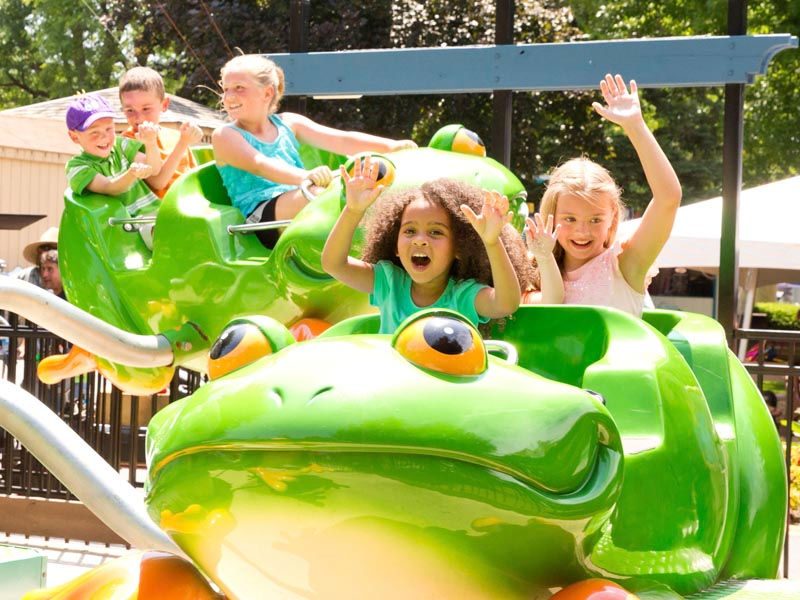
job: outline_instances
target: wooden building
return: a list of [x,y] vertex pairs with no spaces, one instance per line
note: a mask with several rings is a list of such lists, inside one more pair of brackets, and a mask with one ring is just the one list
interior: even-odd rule
[[[0,111],[0,214],[43,215],[41,219],[19,231],[0,230],[0,258],[6,262],[6,271],[10,272],[16,268],[30,266],[22,256],[22,249],[29,243],[37,240],[48,227],[59,225],[63,206],[63,194],[66,187],[65,163],[80,150],[68,137],[64,118],[67,107],[72,98],[68,97],[26,106]],[[170,94],[169,109],[162,114],[162,126],[178,128],[184,120],[193,119],[204,129],[203,143],[209,143],[212,130],[225,122],[222,114],[205,106]],[[122,115],[116,87],[95,92],[104,96],[119,113],[120,117],[114,120],[119,132],[128,126]]]

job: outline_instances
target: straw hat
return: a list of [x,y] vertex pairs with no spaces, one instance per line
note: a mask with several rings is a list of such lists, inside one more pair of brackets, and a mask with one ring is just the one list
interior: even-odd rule
[[28,244],[23,250],[23,257],[29,262],[37,266],[38,262],[39,248],[44,245],[52,245],[57,247],[58,241],[58,227],[49,227],[42,235],[38,241]]

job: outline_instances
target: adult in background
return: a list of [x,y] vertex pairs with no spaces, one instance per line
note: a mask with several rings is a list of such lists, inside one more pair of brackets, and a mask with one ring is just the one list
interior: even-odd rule
[[[34,266],[24,270],[15,277],[54,293],[61,298],[66,300],[58,263],[58,228],[52,227],[44,232],[38,241],[27,245],[23,250],[23,257],[28,261],[34,263]],[[20,339],[17,349],[17,358],[25,360],[30,365],[25,369],[24,364],[18,365],[18,369],[23,367],[22,387],[29,391],[34,391],[37,387],[35,371],[35,366],[41,358],[55,352],[60,353],[65,351],[68,347],[62,342],[57,342],[52,346],[53,342],[42,339],[36,339],[32,347],[27,352],[24,339]]]
[[[57,279],[58,291],[53,288],[43,284],[41,268],[41,259],[43,254],[52,251],[56,251],[55,258],[55,270],[58,271],[57,255],[58,243],[58,227],[49,227],[42,235],[38,241],[28,244],[23,250],[23,258],[34,265],[25,269],[20,273],[16,275],[17,278],[42,288],[47,289],[53,289],[56,294],[63,297],[63,290],[59,273],[57,273]],[[52,264],[52,260],[48,260],[48,264]],[[52,282],[52,273],[50,277]]]
[[58,249],[40,251],[38,267],[41,280],[39,286],[54,293],[62,299],[66,299],[60,274],[58,263]]

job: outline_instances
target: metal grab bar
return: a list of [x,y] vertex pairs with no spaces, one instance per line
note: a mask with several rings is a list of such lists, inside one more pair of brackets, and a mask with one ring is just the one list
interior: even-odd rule
[[237,225],[230,225],[226,228],[229,234],[241,233],[246,234],[258,231],[277,229],[288,225],[293,221],[289,219],[290,220],[278,220],[260,223],[245,224]]
[[108,226],[125,225],[129,225],[144,224],[155,223],[156,219],[156,215],[150,215],[146,216],[135,217],[125,218],[120,218],[110,217],[108,220]]
[[484,344],[488,354],[493,352],[503,355],[499,358],[503,358],[508,363],[516,365],[518,364],[518,352],[515,346],[507,342],[499,340],[485,340]]
[[316,195],[310,191],[310,187],[315,184],[309,179],[305,179],[300,183],[299,188],[301,192],[305,198],[307,202],[311,203],[316,199]]
[[[309,203],[315,201],[318,195],[313,193],[310,188],[315,184],[310,179],[305,179],[300,182],[299,188],[301,192],[305,198]],[[332,179],[331,184],[336,179],[340,177],[338,171],[334,170]],[[327,190],[330,185],[329,183],[323,191],[327,191]]]

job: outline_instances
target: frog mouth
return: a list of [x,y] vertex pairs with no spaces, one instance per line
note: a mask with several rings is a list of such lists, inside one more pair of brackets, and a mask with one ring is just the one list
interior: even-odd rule
[[578,495],[584,498],[605,495],[615,486],[614,482],[621,468],[622,453],[610,446],[598,444],[593,463],[583,481],[574,490],[554,490],[544,482],[513,466],[493,459],[453,449],[387,444],[367,444],[339,442],[292,441],[284,440],[230,442],[205,444],[182,449],[165,456],[152,467],[150,476],[152,482],[167,465],[179,459],[208,452],[260,452],[291,453],[301,452],[337,454],[417,456],[463,463],[494,472],[506,478],[510,478],[539,493],[553,498]]

